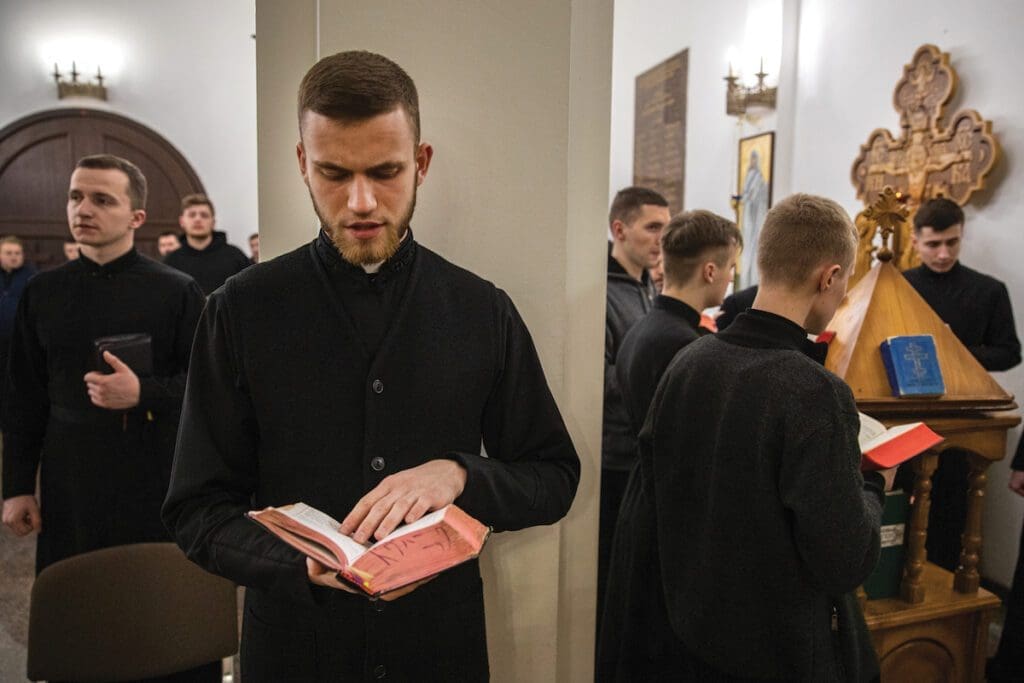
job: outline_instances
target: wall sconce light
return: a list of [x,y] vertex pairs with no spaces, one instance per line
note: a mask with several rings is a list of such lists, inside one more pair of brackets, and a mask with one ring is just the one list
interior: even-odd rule
[[57,86],[59,99],[72,96],[90,97],[105,101],[107,100],[107,90],[103,83],[104,78],[99,66],[97,66],[95,81],[82,82],[78,81],[79,74],[75,62],[72,62],[71,77],[70,81],[65,80],[59,70],[57,63],[54,63],[53,77]]
[[777,86],[770,87],[765,84],[765,79],[768,75],[764,70],[764,61],[762,57],[759,71],[754,75],[758,78],[756,86],[743,86],[739,81],[739,76],[734,73],[730,62],[728,75],[723,79],[727,82],[726,107],[727,115],[740,116],[744,115],[749,107],[758,106],[770,109],[774,109],[776,105],[777,93]]

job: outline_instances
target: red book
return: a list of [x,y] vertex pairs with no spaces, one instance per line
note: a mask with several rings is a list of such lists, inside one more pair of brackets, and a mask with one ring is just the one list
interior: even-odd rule
[[895,426],[887,429],[879,421],[860,413],[861,422],[859,440],[862,453],[861,471],[885,469],[898,465],[945,440],[922,422],[918,422]]
[[453,504],[425,516],[417,521],[400,527],[380,541],[370,546],[362,545],[339,531],[340,524],[328,515],[303,503],[249,512],[248,516],[290,545],[338,573],[339,578],[373,596],[389,592],[429,577],[478,556],[491,530]]

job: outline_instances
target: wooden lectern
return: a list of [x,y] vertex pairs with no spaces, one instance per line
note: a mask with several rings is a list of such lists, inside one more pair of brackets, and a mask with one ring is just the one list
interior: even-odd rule
[[[978,568],[982,544],[982,512],[989,464],[1005,457],[1007,431],[1021,421],[1013,397],[998,385],[890,262],[882,259],[850,291],[828,328],[836,333],[830,345],[826,367],[849,383],[860,410],[890,425],[922,420],[946,441],[914,459],[913,503],[907,526],[907,551],[900,598],[865,601],[863,610],[881,663],[882,681],[983,681],[989,619],[999,604],[998,597],[980,588]],[[954,447],[969,451],[968,512],[958,570],[953,574],[927,562],[925,548],[930,502],[931,478],[944,451]],[[878,346],[890,335],[933,334],[946,391],[942,398],[901,400],[892,396]],[[885,247],[878,256],[885,259]]]

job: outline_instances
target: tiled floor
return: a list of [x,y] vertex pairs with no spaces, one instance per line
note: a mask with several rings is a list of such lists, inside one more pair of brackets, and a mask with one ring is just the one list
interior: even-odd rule
[[29,598],[34,575],[35,537],[17,538],[4,528],[0,533],[0,597],[0,681],[16,681],[25,680],[25,664]]

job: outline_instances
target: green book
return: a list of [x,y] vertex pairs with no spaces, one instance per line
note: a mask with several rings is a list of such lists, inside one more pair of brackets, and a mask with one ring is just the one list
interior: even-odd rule
[[909,497],[903,490],[894,490],[886,493],[881,524],[881,550],[878,562],[874,570],[863,585],[869,599],[889,598],[899,596],[905,557],[905,533],[909,510]]

